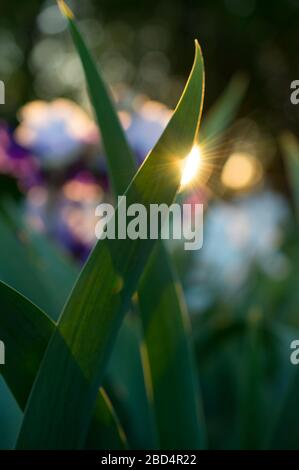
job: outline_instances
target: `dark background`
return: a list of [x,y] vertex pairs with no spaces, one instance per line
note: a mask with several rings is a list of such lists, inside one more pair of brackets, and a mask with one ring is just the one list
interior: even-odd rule
[[[115,0],[72,2],[78,18],[97,18],[107,31],[116,25],[127,26],[130,39],[125,39],[129,45],[129,56],[135,67],[139,65],[145,52],[159,51],[166,55],[169,62],[169,75],[182,79],[187,76],[193,56],[193,39],[198,38],[202,47],[205,58],[207,85],[206,106],[208,107],[222,90],[232,74],[239,69],[246,71],[250,78],[250,86],[244,108],[245,112],[255,115],[261,124],[275,133],[279,129],[286,127],[296,131],[298,123],[298,110],[289,103],[289,83],[299,77],[298,62],[299,38],[298,32],[299,0],[260,2],[253,0],[223,0],[213,2],[206,0],[153,0],[149,1]],[[53,2],[11,0],[1,3],[0,28],[9,30],[22,54],[22,63],[8,78],[8,94],[14,100],[6,99],[11,105],[5,109],[6,117],[13,118],[17,107],[35,96],[33,72],[28,63],[34,46],[43,36],[37,25],[37,17],[44,6]],[[146,92],[170,105],[174,105],[177,98],[175,91],[144,87]],[[140,32],[151,25],[163,29],[165,34],[161,37],[154,35],[141,43]],[[113,39],[116,44],[121,38],[115,33]],[[0,75],[6,75],[2,64],[0,64]],[[124,44],[119,41],[121,48],[125,50]]]

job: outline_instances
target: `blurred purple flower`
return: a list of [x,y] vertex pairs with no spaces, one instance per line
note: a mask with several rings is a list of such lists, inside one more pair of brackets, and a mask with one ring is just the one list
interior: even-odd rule
[[86,170],[80,172],[76,175],[65,182],[59,191],[56,187],[52,192],[51,188],[47,188],[39,186],[32,188],[28,193],[26,201],[26,212],[28,222],[37,229],[41,231],[46,231],[62,245],[75,255],[81,259],[85,259],[93,245],[95,241],[95,226],[96,222],[95,211],[96,206],[101,202],[104,196],[104,192],[101,186],[93,174]]
[[24,106],[20,111],[20,124],[15,132],[15,137],[17,142],[34,153],[38,159],[41,166],[46,170],[51,169],[62,168],[76,161],[81,152],[89,146],[97,144],[99,139],[97,128],[95,124],[83,110],[77,105],[71,101],[64,99],[57,99],[52,102],[36,101],[31,102]]
[[15,142],[13,135],[6,124],[2,123],[0,126],[0,172],[12,176],[18,180],[21,189],[25,189],[37,183],[40,177],[38,165],[31,153]]

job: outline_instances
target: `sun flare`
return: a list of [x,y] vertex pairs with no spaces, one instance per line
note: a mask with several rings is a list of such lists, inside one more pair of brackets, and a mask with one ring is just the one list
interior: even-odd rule
[[185,159],[183,163],[181,182],[181,187],[185,187],[190,184],[193,179],[197,176],[202,164],[202,155],[200,147],[197,145],[192,148],[192,149]]

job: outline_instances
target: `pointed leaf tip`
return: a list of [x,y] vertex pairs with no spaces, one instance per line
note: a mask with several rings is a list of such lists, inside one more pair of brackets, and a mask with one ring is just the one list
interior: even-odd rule
[[69,19],[74,19],[74,15],[72,11],[68,5],[66,4],[64,0],[57,0],[58,6],[63,16],[64,16]]
[[196,57],[200,56],[199,57],[203,63],[203,55],[201,47],[197,39],[194,40],[195,46],[195,57]]

